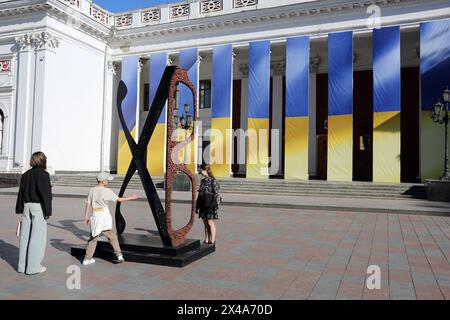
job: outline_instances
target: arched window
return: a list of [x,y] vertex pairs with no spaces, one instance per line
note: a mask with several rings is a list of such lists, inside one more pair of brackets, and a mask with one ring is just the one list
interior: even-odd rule
[[3,152],[3,135],[4,119],[4,115],[2,110],[0,108],[0,156]]

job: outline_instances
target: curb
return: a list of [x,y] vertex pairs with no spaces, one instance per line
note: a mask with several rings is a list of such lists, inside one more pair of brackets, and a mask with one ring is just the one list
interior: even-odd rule
[[[370,208],[360,208],[340,206],[309,205],[293,204],[269,203],[245,202],[231,202],[222,202],[221,205],[224,206],[250,207],[263,208],[286,209],[320,210],[323,211],[343,211],[348,212],[371,213],[401,214],[408,215],[442,216],[446,217],[450,216],[450,212],[430,211],[423,210],[419,211],[400,209]],[[83,194],[76,194],[54,193],[53,198],[62,198],[83,199],[87,196]],[[18,192],[8,191],[0,191],[0,195],[16,196]],[[190,204],[191,200],[180,200],[173,199],[171,203],[186,204]],[[146,198],[140,198],[136,201],[147,202]],[[162,202],[165,198],[161,198]]]

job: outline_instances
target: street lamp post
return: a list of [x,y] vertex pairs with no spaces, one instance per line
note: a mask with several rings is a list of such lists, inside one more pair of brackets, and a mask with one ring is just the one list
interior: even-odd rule
[[448,162],[448,131],[449,113],[450,91],[447,86],[443,93],[444,105],[439,100],[431,109],[431,116],[434,123],[445,124],[445,151],[444,168],[444,172],[441,180],[450,181],[449,167]]
[[[187,137],[187,131],[193,128],[193,117],[190,113],[190,105],[186,102],[184,105],[184,114],[180,117],[178,113],[178,109],[177,107],[173,110],[175,110],[174,118],[173,119],[175,128],[176,127],[185,130],[185,140]],[[186,151],[184,152],[185,156],[185,163],[186,161]]]

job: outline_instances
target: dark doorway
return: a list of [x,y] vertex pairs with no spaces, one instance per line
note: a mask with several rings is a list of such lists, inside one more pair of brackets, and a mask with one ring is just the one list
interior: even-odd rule
[[419,167],[419,161],[420,157],[419,152],[419,133],[420,109],[419,100],[419,76],[420,74],[419,67],[410,67],[406,68],[402,68],[401,75],[401,159],[401,182],[420,182]]
[[[236,79],[238,80],[233,80],[233,93],[232,122],[232,126],[233,132],[241,128],[241,79]],[[239,175],[239,171],[238,152],[239,142],[237,138],[233,138],[233,162],[231,167],[232,169],[232,175],[235,177]]]
[[373,136],[373,70],[361,71],[354,72],[354,87],[353,96],[354,100],[353,105],[353,181],[372,181],[373,177],[373,150],[372,146]]
[[316,124],[317,146],[317,174],[315,177],[311,177],[312,179],[327,180],[327,139],[328,129],[327,125],[328,117],[328,74],[317,74],[316,83]]

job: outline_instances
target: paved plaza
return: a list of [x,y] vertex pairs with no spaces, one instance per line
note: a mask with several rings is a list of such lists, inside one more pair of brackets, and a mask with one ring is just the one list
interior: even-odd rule
[[[343,211],[223,206],[220,213],[216,252],[181,269],[133,263],[118,265],[100,259],[93,265],[83,267],[78,260],[70,255],[70,247],[85,243],[89,236],[89,228],[82,223],[84,199],[54,197],[54,216],[49,220],[47,253],[44,263],[49,269],[43,275],[26,276],[16,272],[18,253],[18,237],[14,234],[18,217],[14,213],[16,197],[9,195],[0,195],[0,213],[2,218],[0,226],[0,299],[229,299],[236,300],[261,299],[450,299],[450,216]],[[127,222],[126,232],[143,234],[152,233],[156,228],[147,203],[142,201],[123,204],[123,212]],[[366,285],[367,267],[375,264],[381,269],[381,289],[369,290]],[[81,268],[81,289],[69,290],[66,285],[68,276],[67,270],[72,264]],[[176,227],[188,221],[188,204],[175,204]],[[202,223],[198,219],[188,237],[202,239],[203,235]]]

